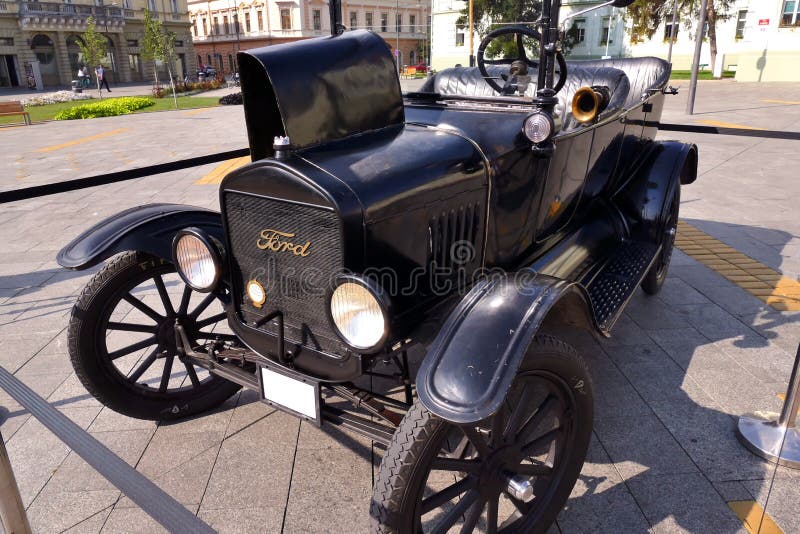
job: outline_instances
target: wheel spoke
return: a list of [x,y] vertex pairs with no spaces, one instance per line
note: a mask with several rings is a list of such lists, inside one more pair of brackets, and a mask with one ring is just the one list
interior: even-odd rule
[[522,394],[516,403],[506,424],[503,436],[507,438],[515,437],[517,431],[523,424],[526,416],[530,416],[529,406],[532,400],[532,396],[534,392],[534,388],[523,386]]
[[109,322],[107,325],[107,330],[114,330],[134,332],[148,333],[155,334],[159,328],[156,326],[151,326],[131,323]]
[[152,319],[156,322],[159,323],[165,319],[165,317],[159,314],[140,300],[129,293],[122,298],[127,302],[146,315]]
[[195,327],[199,329],[204,327],[218,322],[227,317],[227,312],[222,312],[197,322]]
[[166,357],[163,371],[159,388],[159,393],[165,393],[168,387],[171,374],[172,366],[174,359],[174,354],[171,354]]
[[553,406],[558,402],[558,398],[550,393],[522,426],[516,435],[517,440],[524,440],[525,436],[528,434],[540,424]]
[[152,336],[133,344],[120,349],[114,351],[108,354],[110,360],[115,360],[121,357],[129,354],[137,350],[145,348],[154,344],[157,340],[156,336]]
[[476,485],[476,480],[471,477],[466,477],[438,492],[424,499],[420,504],[421,516],[426,514],[439,507],[468,490],[473,489]]
[[456,458],[445,458],[439,457],[434,460],[432,466],[432,470],[449,471],[472,473],[477,473],[480,469],[481,462],[476,460],[468,460]]
[[432,531],[432,534],[437,534],[446,533],[455,523],[479,497],[479,491],[472,489],[467,493],[440,519]]
[[193,364],[189,362],[183,362],[186,369],[191,382],[194,387],[199,387],[200,383]]
[[155,275],[153,279],[167,315],[170,317],[175,315],[175,312],[161,275]]
[[460,531],[461,534],[467,534],[472,532],[477,524],[485,505],[486,501],[482,499],[478,499],[475,503],[471,505],[465,516],[463,525]]
[[133,382],[136,383],[138,380],[144,373],[156,360],[161,349],[160,345],[154,349],[146,359],[139,365],[133,373],[129,375],[128,379]]
[[487,517],[486,522],[487,534],[496,534],[498,527],[498,504],[499,494],[489,499],[487,506]]
[[549,476],[553,473],[553,468],[545,464],[521,464],[513,468],[513,473],[532,477],[545,476]]
[[192,293],[192,289],[188,285],[184,285],[184,289],[179,307],[178,313],[182,315],[187,313],[188,308],[190,301]]
[[539,448],[542,444],[547,443],[555,439],[563,429],[559,427],[549,431],[525,445],[522,449],[523,455],[528,456],[530,455]]
[[212,303],[215,298],[214,294],[208,294],[192,312],[189,316],[195,319]]
[[471,426],[461,426],[462,430],[466,436],[475,448],[480,456],[484,458],[488,457],[490,453],[487,443],[477,430]]

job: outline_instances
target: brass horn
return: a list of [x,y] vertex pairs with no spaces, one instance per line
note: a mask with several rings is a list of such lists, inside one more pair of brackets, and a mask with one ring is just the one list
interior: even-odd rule
[[607,87],[593,86],[585,86],[578,89],[573,97],[572,104],[572,114],[576,121],[582,124],[587,124],[595,120],[600,111],[608,104],[609,94]]

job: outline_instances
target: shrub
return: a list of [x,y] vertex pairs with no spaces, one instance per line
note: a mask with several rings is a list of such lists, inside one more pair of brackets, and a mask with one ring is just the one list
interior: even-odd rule
[[71,91],[58,91],[58,92],[36,95],[22,100],[22,104],[26,107],[31,107],[78,100],[85,100],[93,98],[90,94],[82,93],[74,93]]
[[243,105],[242,92],[237,92],[239,93],[234,93],[224,96],[219,99],[219,104],[224,105]]
[[108,99],[98,102],[80,105],[63,110],[55,115],[55,120],[64,120],[81,119],[123,115],[150,106],[154,105],[154,101],[148,98],[142,97],[122,97],[120,98]]

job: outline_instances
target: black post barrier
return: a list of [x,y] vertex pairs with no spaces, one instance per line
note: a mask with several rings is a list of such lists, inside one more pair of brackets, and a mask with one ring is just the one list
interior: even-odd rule
[[659,123],[649,123],[646,125],[657,127],[659,131],[671,131],[692,133],[709,134],[728,135],[750,137],[759,137],[777,139],[796,140],[800,140],[800,132],[782,131],[754,129],[736,128],[731,128],[708,126],[679,124]]
[[767,421],[751,417],[740,417],[737,429],[737,434],[741,442],[754,453],[773,462],[795,469],[800,469],[800,430],[797,426],[798,409],[800,411],[800,345],[799,345],[782,411],[776,421]]
[[184,169],[246,156],[250,154],[250,150],[245,148],[218,153],[144,167],[121,171],[38,186],[8,191],[0,192],[0,204],[22,200],[103,185]]
[[215,534],[214,530],[147,478],[121,459],[93,437],[48,403],[0,365],[0,387],[5,391],[85,461],[121,491],[144,511],[171,533],[188,534]]

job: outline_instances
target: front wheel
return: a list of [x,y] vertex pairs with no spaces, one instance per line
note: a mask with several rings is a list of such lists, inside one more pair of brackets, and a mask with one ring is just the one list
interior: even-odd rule
[[68,346],[71,360],[76,374],[88,391],[103,404],[122,414],[141,419],[164,420],[181,418],[216,407],[236,392],[241,387],[211,374],[179,356],[175,334],[176,322],[183,326],[194,345],[201,345],[209,341],[236,345],[236,337],[224,330],[226,315],[214,294],[203,295],[195,292],[181,281],[171,263],[140,252],[126,252],[111,259],[87,284],[73,309],[68,332]]
[[371,517],[373,533],[468,532],[544,532],[555,519],[570,494],[584,462],[592,430],[593,402],[591,382],[584,363],[570,346],[553,337],[540,335],[532,343],[530,357],[519,373],[501,409],[488,420],[476,425],[458,425],[439,419],[418,403],[406,414],[383,458],[373,491]]

